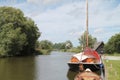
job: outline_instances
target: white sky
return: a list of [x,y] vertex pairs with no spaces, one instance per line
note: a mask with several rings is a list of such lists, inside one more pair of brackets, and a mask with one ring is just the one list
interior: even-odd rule
[[[85,30],[85,0],[4,0],[0,0],[0,6],[12,6],[18,8],[19,8],[24,12],[25,16],[27,16],[33,19],[37,25],[39,29],[42,34],[39,40],[44,40],[46,39],[51,41],[55,43],[56,42],[65,42],[66,40],[70,40],[75,46],[79,45],[79,43],[78,39]],[[115,34],[120,32],[120,1],[118,0],[88,0],[89,2],[89,32],[92,36],[97,38],[98,41],[103,41],[106,43],[110,37],[114,35]]]

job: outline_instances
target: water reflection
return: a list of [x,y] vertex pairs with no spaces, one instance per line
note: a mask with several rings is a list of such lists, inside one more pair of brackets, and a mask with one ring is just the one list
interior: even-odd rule
[[67,64],[67,63],[69,60],[71,56],[71,53],[54,52],[52,52],[51,55],[41,55],[34,57],[19,57],[15,58],[17,57],[5,58],[0,58],[0,80],[73,80],[74,76],[75,76],[76,72],[72,72],[68,70],[69,68]]
[[[101,80],[102,77],[102,80],[105,80],[105,74],[103,70],[96,70],[96,71],[91,71],[87,73],[87,71],[81,72],[79,71],[68,70],[67,76],[68,80],[77,80],[75,79],[75,76],[76,78],[79,76],[80,77],[80,76],[82,74],[82,75],[88,75],[88,76],[91,76],[89,74],[91,74],[93,77],[90,78],[90,80],[96,79],[95,80]],[[83,78],[85,78],[84,76]],[[80,80],[82,80],[80,79]],[[77,76],[77,77],[76,76]],[[87,80],[87,79],[86,80]]]
[[68,69],[67,61],[69,60],[68,54],[56,52],[52,52],[52,54],[50,55],[44,55],[36,57],[36,80],[68,80],[66,76]]
[[0,59],[0,80],[34,80],[35,76],[34,74],[36,73],[34,71],[35,67],[35,63],[34,65],[35,61],[34,63],[34,57],[23,58],[21,57],[19,58],[7,58],[3,59],[5,58]]
[[74,80],[75,77],[79,72],[74,71],[70,70],[68,70],[67,75],[68,80]]

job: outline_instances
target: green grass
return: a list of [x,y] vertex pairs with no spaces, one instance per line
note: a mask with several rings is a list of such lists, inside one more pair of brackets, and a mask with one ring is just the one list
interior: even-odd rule
[[120,73],[120,60],[105,60],[107,61],[103,61],[105,62],[106,70],[106,74],[107,80],[120,80],[120,75],[119,77]]
[[104,54],[107,56],[120,56],[120,53],[114,53],[112,54]]

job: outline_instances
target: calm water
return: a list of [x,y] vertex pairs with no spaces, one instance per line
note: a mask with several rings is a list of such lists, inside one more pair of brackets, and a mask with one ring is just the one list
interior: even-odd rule
[[72,54],[70,53],[54,52],[52,52],[51,55],[42,55],[34,57],[27,57],[11,58],[4,58],[0,59],[0,80],[73,80],[75,75],[78,73],[69,71],[69,67],[68,67],[67,63],[70,58]]

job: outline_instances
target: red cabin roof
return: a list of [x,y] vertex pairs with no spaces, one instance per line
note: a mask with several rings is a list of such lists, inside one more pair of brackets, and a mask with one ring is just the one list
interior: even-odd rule
[[95,58],[100,61],[100,57],[98,53],[94,50],[90,48],[86,47],[84,50],[84,55],[96,57]]

